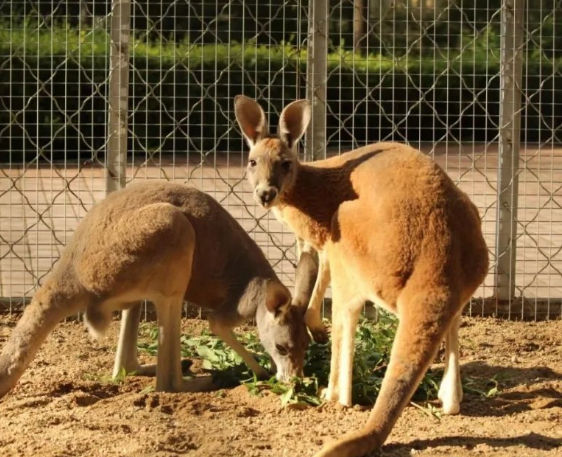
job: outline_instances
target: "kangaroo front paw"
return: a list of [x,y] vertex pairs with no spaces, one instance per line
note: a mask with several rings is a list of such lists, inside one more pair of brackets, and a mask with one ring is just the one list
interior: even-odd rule
[[305,316],[305,322],[310,331],[315,342],[321,344],[326,344],[329,340],[329,336],[327,328],[324,325],[322,321],[315,312],[311,312],[311,310],[308,310]]
[[256,370],[254,373],[259,380],[265,380],[270,378],[272,374],[265,369],[266,368],[260,367],[260,369]]
[[315,342],[320,344],[324,344],[328,343],[329,339],[329,336],[328,331],[323,325],[321,329],[310,329],[313,338]]

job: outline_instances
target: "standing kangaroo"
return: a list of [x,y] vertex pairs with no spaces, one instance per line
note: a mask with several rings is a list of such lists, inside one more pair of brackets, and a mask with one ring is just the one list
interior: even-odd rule
[[[45,339],[59,321],[80,311],[85,311],[85,322],[95,336],[99,336],[108,328],[113,310],[124,310],[114,368],[114,376],[123,369],[140,374],[156,374],[156,389],[160,391],[199,390],[200,383],[183,380],[180,356],[180,333],[181,309],[184,299],[212,310],[209,320],[211,330],[233,348],[259,377],[266,376],[266,372],[236,339],[231,329],[242,321],[255,318],[262,343],[274,361],[279,379],[284,380],[301,373],[309,337],[303,319],[311,287],[301,293],[304,306],[292,306],[290,291],[280,282],[261,250],[229,213],[208,195],[190,187],[164,182],[144,182],[113,193],[92,208],[78,226],[75,233],[49,277],[36,293],[0,354],[0,399],[15,385]],[[157,366],[140,366],[137,357],[137,335],[141,308],[138,302],[145,298],[155,303],[159,329]],[[303,263],[296,277],[315,277],[317,271]]]
[[[436,354],[442,339],[446,340],[445,369],[439,392],[445,414],[459,413],[462,390],[459,367],[458,332],[463,307],[484,279],[488,269],[488,255],[478,212],[465,193],[458,189],[444,171],[427,156],[407,146],[394,143],[373,144],[330,159],[309,163],[299,163],[294,147],[306,129],[311,117],[309,103],[305,100],[291,102],[281,113],[277,135],[269,135],[265,113],[255,101],[238,95],[235,99],[236,118],[249,145],[248,178],[253,188],[255,200],[265,208],[272,208],[278,219],[288,225],[295,234],[319,252],[319,276],[312,301],[323,295],[329,282],[332,286],[332,350],[329,383],[324,397],[351,405],[351,383],[355,330],[363,302],[369,300],[398,315],[399,323],[388,366],[376,403],[365,427],[322,449],[315,457],[358,457],[382,446]],[[320,335],[325,332],[317,312],[312,310],[307,319],[312,331]]]

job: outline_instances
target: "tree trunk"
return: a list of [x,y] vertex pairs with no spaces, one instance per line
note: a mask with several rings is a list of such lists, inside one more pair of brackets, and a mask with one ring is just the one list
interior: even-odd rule
[[361,53],[367,46],[366,23],[364,11],[365,9],[363,0],[354,0],[353,30],[353,48],[355,52]]

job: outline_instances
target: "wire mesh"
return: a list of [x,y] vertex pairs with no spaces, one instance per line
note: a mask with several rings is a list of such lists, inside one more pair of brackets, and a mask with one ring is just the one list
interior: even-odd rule
[[[374,141],[391,140],[408,143],[431,155],[479,207],[492,260],[490,274],[470,308],[472,313],[498,313],[527,318],[562,316],[562,8],[562,0],[522,2],[523,18],[512,26],[518,49],[502,48],[502,26],[521,0],[330,0],[326,12],[305,0],[225,0],[205,1],[141,0],[130,2],[129,83],[116,81],[127,100],[125,164],[120,165],[125,182],[149,179],[167,179],[194,185],[219,200],[260,245],[286,285],[292,285],[295,255],[293,235],[254,203],[244,177],[246,148],[234,120],[232,98],[240,92],[260,100],[275,127],[282,106],[299,97],[326,97],[314,116],[326,115],[299,149],[300,156],[319,158],[325,141],[328,157]],[[46,1],[0,1],[0,297],[12,308],[30,297],[48,272],[84,214],[106,194],[111,161],[108,149],[115,128],[110,126],[111,26],[116,1],[106,2],[58,0]],[[519,181],[510,212],[513,222],[500,238],[498,229],[506,190],[497,180],[508,129],[520,158],[511,165],[508,182]],[[520,97],[520,127],[502,124],[508,71],[518,55],[522,61],[521,83],[512,82],[511,97]],[[497,299],[497,280],[502,274],[511,291],[505,304]],[[501,270],[503,256],[510,256],[511,271]],[[313,51],[325,42],[327,53]]]

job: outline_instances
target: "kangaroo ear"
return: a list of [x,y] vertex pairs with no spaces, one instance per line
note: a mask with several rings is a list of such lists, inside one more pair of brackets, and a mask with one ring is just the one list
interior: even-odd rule
[[282,284],[279,281],[273,280],[268,282],[267,290],[266,305],[267,310],[272,313],[276,316],[283,313],[287,310],[291,303],[291,294],[289,290]]
[[261,139],[268,135],[269,132],[266,117],[264,112],[260,105],[254,100],[243,95],[237,95],[234,99],[235,116],[245,138],[250,148],[251,148]]
[[278,130],[278,134],[281,139],[291,150],[303,135],[311,119],[311,109],[309,101],[304,99],[292,102],[284,108],[280,116]]

